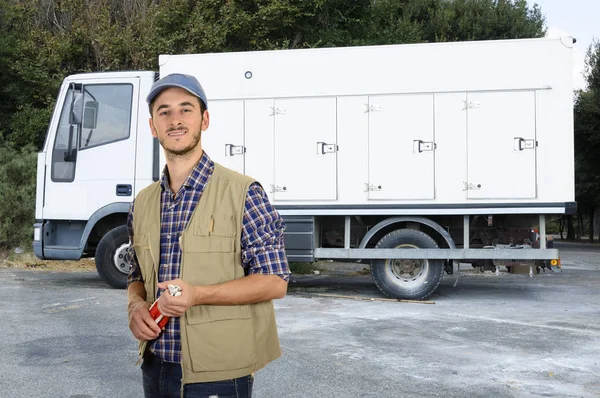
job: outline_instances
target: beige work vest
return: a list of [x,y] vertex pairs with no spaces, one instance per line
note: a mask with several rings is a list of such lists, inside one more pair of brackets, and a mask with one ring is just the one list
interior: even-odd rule
[[[222,306],[212,305],[200,305],[191,307],[180,319],[181,332],[183,384],[224,380],[245,376],[258,370],[281,355],[272,301],[255,304]],[[186,228],[179,240],[182,255],[180,278],[193,285],[211,285],[245,277],[241,259],[241,233],[246,194],[253,180],[215,163],[214,171],[205,188]],[[140,192],[135,200],[133,224],[134,228],[134,246],[143,277],[148,303],[156,299],[158,267],[160,263],[160,225],[161,191],[160,182],[156,182]],[[140,355],[144,354],[148,342],[140,340]]]

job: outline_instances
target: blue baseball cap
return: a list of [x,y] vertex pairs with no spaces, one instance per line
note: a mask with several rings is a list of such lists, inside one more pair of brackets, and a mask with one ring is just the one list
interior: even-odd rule
[[153,85],[146,99],[147,103],[151,104],[154,99],[164,90],[168,88],[178,87],[184,89],[198,98],[202,101],[208,110],[207,97],[202,87],[196,78],[193,76],[185,74],[180,74],[176,73],[174,74],[170,74],[156,81]]

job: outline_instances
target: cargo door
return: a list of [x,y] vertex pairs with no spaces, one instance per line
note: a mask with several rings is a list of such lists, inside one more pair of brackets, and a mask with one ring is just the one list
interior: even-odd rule
[[203,133],[202,140],[202,145],[211,159],[223,165],[240,173],[244,173],[244,160],[246,150],[244,140],[244,101],[240,100],[225,100],[223,101],[211,101],[209,107],[210,121],[209,128]]
[[336,103],[336,98],[310,98],[308,99],[278,99],[274,101],[273,115],[275,132],[274,137],[274,182],[273,187],[275,200],[335,200],[337,196],[337,174]]
[[246,147],[245,162],[245,173],[260,182],[269,197],[270,201],[274,200],[272,189],[274,176],[274,119],[273,115],[274,99],[245,100],[245,143]]
[[369,114],[369,181],[365,188],[368,192],[368,198],[372,200],[414,200],[434,198],[434,118],[433,95],[419,95],[370,96],[367,110]]
[[505,92],[469,93],[465,105],[467,113],[467,170],[468,176],[465,188],[468,199],[516,199],[536,197],[536,155],[537,147],[535,117],[535,92]]

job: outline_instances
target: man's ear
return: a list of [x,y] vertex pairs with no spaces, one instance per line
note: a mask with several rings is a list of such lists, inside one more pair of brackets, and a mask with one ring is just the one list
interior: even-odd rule
[[205,110],[203,114],[201,128],[202,132],[203,131],[207,130],[209,126],[209,121],[210,119],[208,110]]
[[153,119],[151,118],[149,118],[149,125],[152,135],[154,138],[158,138],[157,134],[156,129],[153,123]]

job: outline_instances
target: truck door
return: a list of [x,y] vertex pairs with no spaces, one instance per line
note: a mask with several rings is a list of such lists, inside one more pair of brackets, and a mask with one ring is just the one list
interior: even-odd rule
[[[63,100],[59,122],[54,131],[50,133],[52,137],[47,147],[46,160],[45,194],[43,208],[43,219],[72,220],[86,220],[97,210],[108,204],[116,202],[132,202],[134,189],[135,151],[137,121],[137,112],[131,112],[138,108],[139,86],[139,78],[113,78],[109,82],[105,79],[90,79],[70,82],[67,92],[62,95]],[[79,105],[83,107],[83,120],[79,123],[72,121],[70,116],[73,105],[73,97],[82,94],[82,101]]]
[[304,98],[302,99],[275,99],[272,111],[274,119],[274,199],[279,200],[335,200],[337,196],[337,141],[336,98]]
[[210,120],[209,128],[203,133],[202,140],[202,145],[211,159],[219,163],[224,166],[243,174],[244,172],[245,154],[246,150],[244,140],[244,101],[240,100],[220,100],[210,102],[209,108]]
[[372,200],[414,200],[434,198],[434,116],[433,95],[429,94],[375,96],[369,97],[367,108],[369,116],[369,142],[368,149],[369,169],[368,198]]
[[536,197],[536,155],[537,147],[535,119],[535,93],[531,91],[521,91],[519,92],[502,92],[468,93],[466,105],[467,111],[467,180],[465,187],[468,199],[515,199]]

